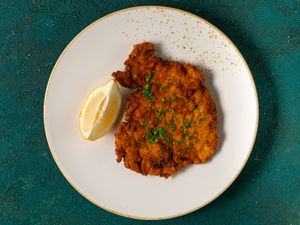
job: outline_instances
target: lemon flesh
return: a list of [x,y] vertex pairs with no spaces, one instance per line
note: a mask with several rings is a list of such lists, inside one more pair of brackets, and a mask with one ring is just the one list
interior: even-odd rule
[[114,80],[111,80],[95,88],[88,96],[85,101],[83,105],[80,113],[79,120],[80,130],[83,137],[87,140],[93,141],[105,135],[112,129],[114,124],[118,117],[121,107],[122,99],[120,91],[117,84]]

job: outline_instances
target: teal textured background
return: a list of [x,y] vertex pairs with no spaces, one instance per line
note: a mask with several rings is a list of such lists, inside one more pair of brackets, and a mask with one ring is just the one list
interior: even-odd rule
[[[115,1],[35,0],[0,0],[0,7],[0,147],[0,225],[39,224],[43,225],[54,224],[112,224],[116,225],[167,224],[179,225],[184,224],[229,224],[259,225],[268,224],[300,224],[300,1],[260,1],[250,0],[246,1],[204,0],[178,1],[140,0]],[[186,216],[162,221],[142,221],[125,218],[107,212],[95,206],[76,192],[64,178],[58,169],[49,151],[45,137],[43,123],[43,99],[47,82],[55,62],[65,47],[78,32],[95,20],[113,11],[138,5],[163,5],[179,8],[196,14],[210,21],[223,31],[239,48],[252,70],[259,96],[260,112],[259,128],[256,142],[249,161],[239,177],[229,189],[215,201],[203,208]]]

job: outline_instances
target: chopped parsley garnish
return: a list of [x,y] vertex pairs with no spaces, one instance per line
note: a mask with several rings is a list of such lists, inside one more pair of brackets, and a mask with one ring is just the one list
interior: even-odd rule
[[146,84],[144,88],[143,95],[145,98],[149,100],[149,99],[154,98],[153,94],[150,92],[151,86],[150,84]]
[[170,113],[174,114],[172,113],[174,113],[174,109],[170,109]]
[[133,92],[136,92],[141,91],[141,87],[139,85],[137,88],[133,89]]
[[167,88],[171,86],[170,82],[169,84],[166,85],[162,87],[163,89]]
[[162,100],[162,103],[166,104],[165,103],[167,102],[165,98],[163,96]]
[[176,122],[177,118],[175,116],[172,118],[174,122],[175,120]]
[[170,140],[166,138],[163,138],[163,143],[168,144],[170,143]]
[[180,99],[178,96],[175,96],[174,99],[176,101]]
[[187,135],[187,132],[183,132],[182,135],[182,136],[181,140],[173,141],[173,144],[176,145],[183,142],[185,139]]
[[146,75],[146,79],[145,77],[146,82],[149,82],[151,79],[151,75]]
[[166,129],[164,128],[159,128],[158,130],[154,131],[153,135],[158,136],[156,135],[160,135],[165,136],[166,134]]
[[147,134],[147,136],[151,143],[152,141],[153,144],[157,144],[158,143],[158,139],[159,137],[158,136],[154,136],[152,132],[150,131],[148,131]]
[[158,142],[158,137],[151,136],[153,137],[148,136],[148,137],[153,144],[157,144]]
[[145,79],[147,83],[149,83],[153,76],[155,72],[153,69],[151,72],[151,74],[146,75],[146,78]]
[[183,128],[184,128],[186,129],[190,127],[190,121],[188,120],[183,124]]
[[154,74],[154,70],[153,72],[152,70],[150,75],[146,75],[146,78],[145,79],[148,84],[146,84],[144,88],[143,95],[145,98],[149,100],[149,99],[154,98],[154,96],[151,92],[150,90],[151,88],[151,84],[149,84],[149,83],[151,79]]
[[149,104],[148,102],[148,107],[151,107],[152,105],[151,101]]
[[166,110],[160,108],[155,112],[158,117],[166,113]]
[[158,125],[161,123],[162,119],[160,117],[157,122],[157,126]]
[[172,123],[171,126],[171,130],[172,132],[176,130],[176,125]]
[[200,124],[204,122],[205,120],[205,118],[200,118],[198,122],[198,124]]
[[165,89],[171,86],[171,84],[168,84],[164,86],[159,88],[159,92],[163,92],[164,90]]
[[173,154],[173,150],[169,150],[169,155],[172,155]]
[[168,121],[167,123],[169,127],[170,125],[171,129],[172,132],[176,130],[177,127],[176,126],[173,122],[174,121]]
[[160,153],[163,153],[164,151],[164,149],[160,149]]
[[152,131],[150,128],[146,128],[148,140],[149,139],[152,143],[157,144],[160,137],[164,137],[166,136],[166,132],[167,132],[165,128],[162,127],[158,129],[153,132]]
[[189,139],[190,141],[193,140],[193,136],[189,136]]

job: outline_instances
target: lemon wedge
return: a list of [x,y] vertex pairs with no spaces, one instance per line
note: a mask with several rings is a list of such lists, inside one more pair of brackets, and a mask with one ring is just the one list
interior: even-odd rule
[[122,101],[122,97],[116,81],[111,80],[97,87],[89,94],[84,103],[80,112],[79,119],[79,124],[81,133],[84,139],[93,141],[103,136],[109,132],[112,128],[114,124],[118,117],[120,110]]

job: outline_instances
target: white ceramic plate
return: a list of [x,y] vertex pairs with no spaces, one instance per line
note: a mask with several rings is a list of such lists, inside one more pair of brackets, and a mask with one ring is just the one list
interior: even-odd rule
[[[105,209],[120,215],[142,219],[164,219],[178,216],[191,212],[204,206],[213,200],[226,190],[239,174],[244,166],[251,152],[255,139],[258,123],[258,104],[255,86],[251,73],[243,57],[231,41],[219,30],[208,22],[201,18],[184,11],[164,7],[148,6],[131,8],[119,11],[104,17],[93,23],[77,35],[65,49],[55,65],[49,80],[45,96],[44,109],[44,121],[46,134],[51,152],[58,166],[68,181],[84,196],[92,202]],[[114,149],[114,131],[94,142],[85,141],[80,134],[78,123],[78,117],[81,106],[89,91],[111,78],[111,72],[124,69],[123,63],[132,49],[134,44],[146,41],[157,43],[159,54],[165,58],[188,62],[198,66],[204,70],[207,84],[217,105],[219,118],[220,142],[218,151],[211,161],[202,165],[192,165],[177,175],[168,179],[151,176],[143,176],[125,168],[122,163],[117,164]]]

